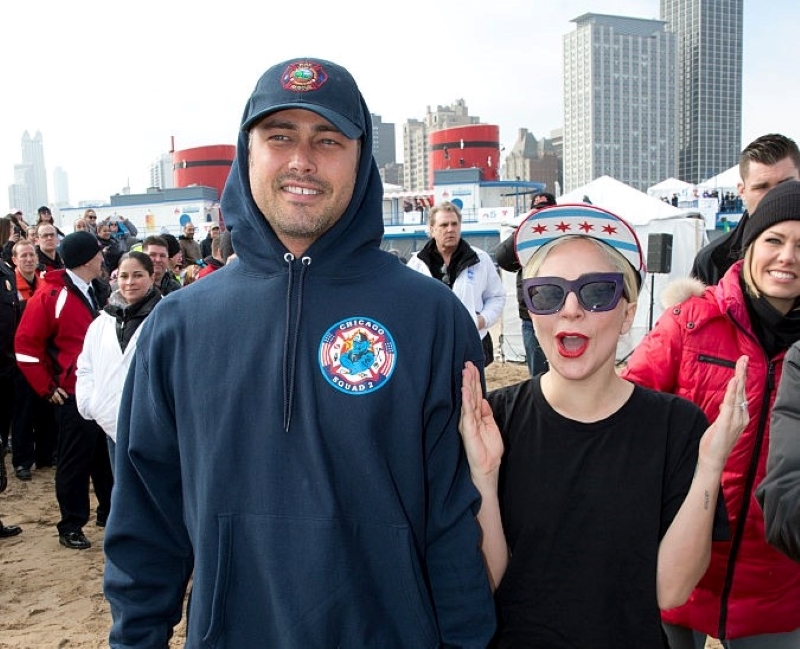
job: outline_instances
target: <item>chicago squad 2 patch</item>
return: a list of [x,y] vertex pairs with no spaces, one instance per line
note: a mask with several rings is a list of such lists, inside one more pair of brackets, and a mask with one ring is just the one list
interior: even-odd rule
[[389,380],[394,370],[396,362],[396,351],[393,337],[381,323],[365,317],[356,316],[339,321],[328,329],[321,339],[319,350],[319,358],[320,370],[327,381],[338,390],[347,394],[360,395],[371,393],[383,387]]

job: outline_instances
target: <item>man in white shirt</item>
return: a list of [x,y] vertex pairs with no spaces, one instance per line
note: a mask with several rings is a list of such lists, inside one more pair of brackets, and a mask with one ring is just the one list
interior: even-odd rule
[[486,367],[493,361],[493,348],[489,330],[499,319],[505,303],[505,292],[501,279],[489,254],[478,248],[469,245],[461,236],[462,215],[458,206],[449,202],[443,202],[429,210],[429,230],[431,238],[419,252],[412,256],[408,263],[409,267],[443,282],[454,292],[471,314],[483,342]]

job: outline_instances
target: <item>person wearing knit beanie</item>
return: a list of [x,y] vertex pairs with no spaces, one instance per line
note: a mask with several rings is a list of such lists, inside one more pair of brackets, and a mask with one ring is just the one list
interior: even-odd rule
[[60,252],[66,268],[73,269],[81,266],[95,257],[101,250],[101,245],[95,236],[87,231],[77,231],[66,236],[62,241],[60,245]]
[[715,285],[709,286],[690,278],[682,289],[676,281],[662,293],[663,314],[628,358],[622,377],[644,387],[667,391],[701,405],[709,421],[725,410],[721,388],[734,374],[734,362],[744,354],[748,357],[744,398],[733,406],[747,412],[749,420],[724,465],[719,498],[727,505],[727,515],[722,513],[737,551],[730,553],[730,539],[714,537],[705,574],[682,605],[661,607],[662,627],[671,648],[695,647],[694,638],[709,635],[730,639],[732,647],[787,649],[800,647],[800,565],[776,551],[769,543],[775,536],[765,530],[764,512],[754,495],[755,488],[764,482],[766,467],[774,456],[770,446],[775,424],[773,405],[787,375],[789,349],[800,341],[800,181],[786,179],[766,191],[741,229],[741,257],[728,268]]
[[763,232],[768,228],[780,222],[791,220],[800,220],[800,181],[788,180],[778,185],[769,191],[759,203],[757,208],[751,215],[745,227],[742,242],[743,251]]
[[168,255],[168,264],[170,272],[177,277],[180,268],[191,262],[187,262],[183,258],[182,249],[178,239],[173,235],[169,233],[163,233],[159,236],[167,243]]
[[[58,467],[55,477],[55,493],[60,512],[60,519],[56,524],[60,544],[70,550],[85,550],[93,546],[82,530],[88,523],[91,514],[90,483],[97,503],[97,522],[102,528],[110,511],[113,480],[105,433],[97,423],[83,418],[79,413],[75,396],[78,363],[87,330],[107,300],[107,283],[102,281],[103,256],[100,244],[94,235],[86,231],[77,231],[66,236],[61,243],[60,250],[66,269],[46,271],[43,285],[27,302],[15,334],[14,347],[18,368],[31,388],[41,400],[51,403],[58,423]],[[40,231],[53,225],[39,225]]]
[[167,242],[168,252],[169,258],[174,258],[181,250],[179,242],[177,238],[173,235],[169,233],[162,233],[160,236]]

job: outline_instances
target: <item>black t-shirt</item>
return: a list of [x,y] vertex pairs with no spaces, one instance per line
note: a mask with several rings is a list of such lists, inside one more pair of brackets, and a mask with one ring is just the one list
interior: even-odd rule
[[656,574],[659,543],[686,497],[695,470],[699,440],[708,425],[703,412],[688,400],[636,386],[629,400],[608,419],[588,424],[566,419],[549,406],[543,396],[538,378],[492,392],[488,397],[506,446],[500,476],[501,514],[510,551],[509,565],[496,594],[499,616],[498,647],[511,647],[616,649],[667,646],[662,634],[656,594]]

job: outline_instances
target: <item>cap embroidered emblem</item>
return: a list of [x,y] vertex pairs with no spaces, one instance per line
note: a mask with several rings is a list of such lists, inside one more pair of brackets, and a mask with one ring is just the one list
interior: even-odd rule
[[287,91],[298,92],[307,92],[317,90],[328,80],[328,75],[320,64],[309,62],[292,62],[285,70],[281,78],[283,89]]

